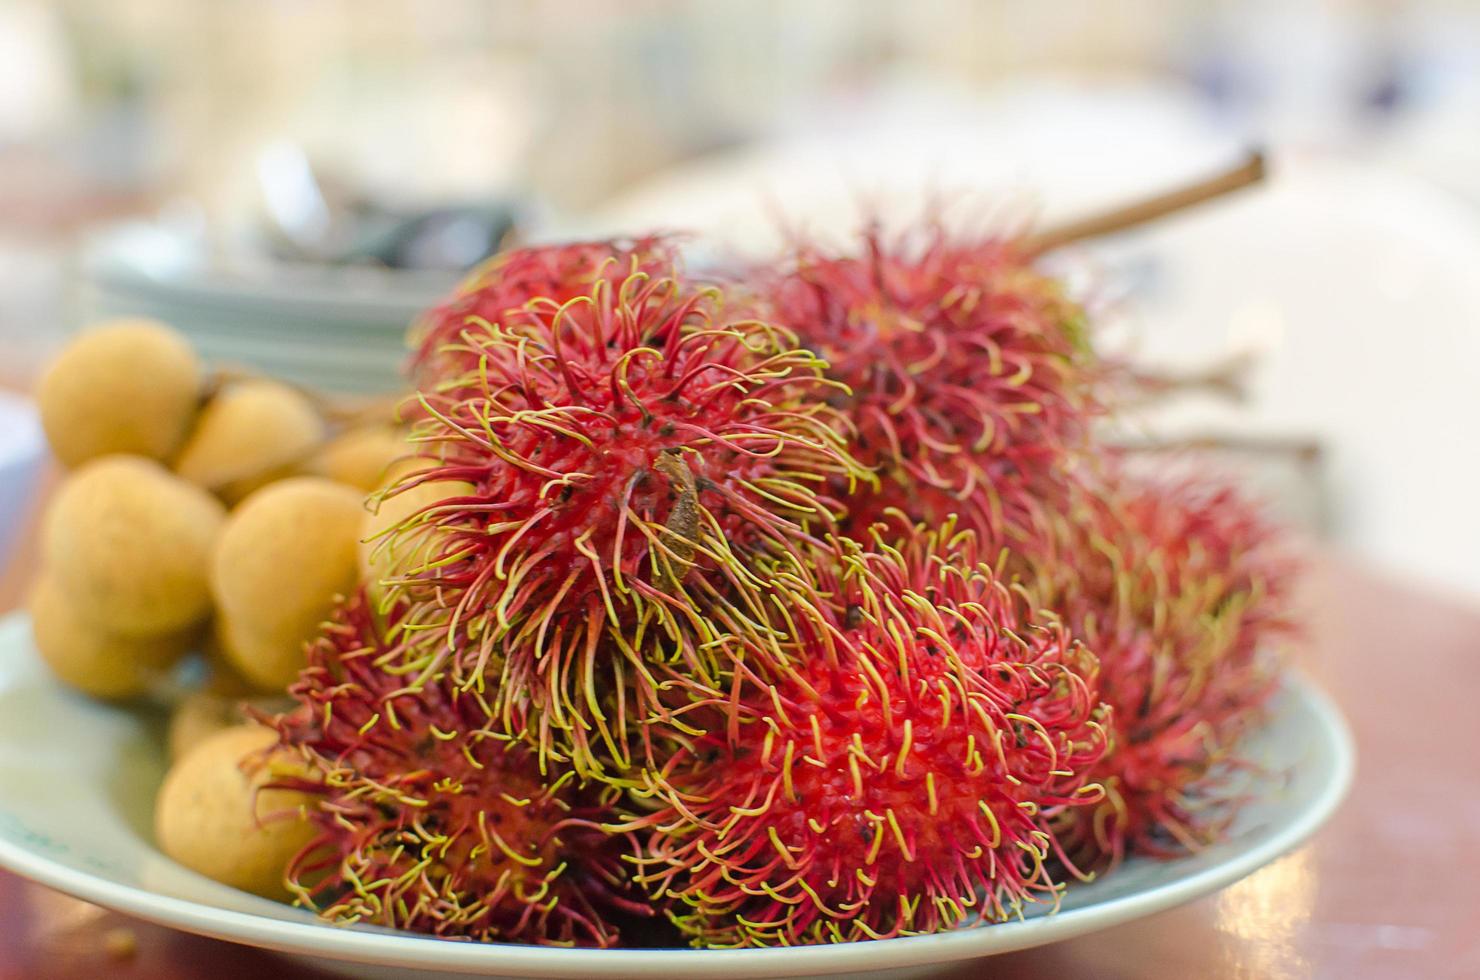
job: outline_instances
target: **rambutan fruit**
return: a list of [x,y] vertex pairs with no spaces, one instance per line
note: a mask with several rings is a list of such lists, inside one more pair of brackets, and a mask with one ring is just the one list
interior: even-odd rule
[[274,720],[284,743],[302,753],[312,777],[283,787],[316,794],[317,836],[293,859],[286,876],[299,901],[334,922],[375,924],[452,938],[557,945],[611,946],[619,937],[608,916],[652,915],[648,907],[627,898],[621,840],[602,830],[612,789],[581,787],[571,772],[546,777],[528,747],[494,729],[482,698],[438,676],[413,692],[383,667],[388,628],[361,591],[345,603],[310,648],[307,668],[290,690],[300,708]]
[[1038,476],[1068,466],[1095,412],[1096,365],[1087,342],[1082,314],[1053,280],[1036,271],[1007,238],[974,241],[954,240],[938,225],[890,241],[876,228],[864,234],[859,254],[836,255],[814,246],[803,247],[790,266],[758,287],[765,315],[797,332],[800,342],[828,361],[828,375],[848,386],[833,401],[855,427],[854,454],[879,471],[880,483],[853,496],[845,530],[862,539],[869,525],[892,507],[934,526],[953,513],[990,542],[1011,541],[1021,524],[1033,521]]
[[1045,545],[1019,554],[1031,566],[1023,577],[1039,601],[1057,612],[1101,660],[1101,695],[1113,710],[1113,747],[1094,773],[1106,788],[1105,801],[1093,810],[1070,814],[1066,837],[1085,864],[1116,863],[1128,852],[1174,856],[1216,840],[1238,802],[1220,789],[1219,777],[1238,764],[1236,741],[1258,718],[1277,682],[1281,644],[1294,630],[1288,591],[1294,568],[1276,529],[1231,488],[1206,481],[1167,481],[1132,477],[1119,470],[1079,489]]
[[512,249],[493,256],[472,271],[449,299],[428,311],[412,328],[411,339],[414,348],[411,369],[419,388],[433,388],[438,382],[463,375],[477,368],[477,353],[462,343],[464,331],[518,317],[528,304],[536,300],[561,304],[589,294],[598,280],[618,284],[637,270],[659,275],[673,268],[674,250],[669,242],[655,235],[631,240],[581,241]]
[[797,561],[843,507],[826,489],[867,475],[844,449],[840,422],[824,401],[832,389],[814,355],[797,349],[786,330],[758,321],[726,319],[718,292],[636,272],[616,284],[604,279],[566,304],[537,299],[523,317],[464,331],[461,348],[479,367],[422,395],[424,418],[412,432],[426,460],[392,489],[393,496],[432,482],[463,481],[474,490],[419,511],[388,539],[388,550],[411,558],[396,562],[382,583],[391,601],[405,601],[403,669],[413,676],[447,667],[463,684],[483,685],[508,731],[532,735],[543,756],[573,760],[582,775],[603,773],[602,757],[623,769],[633,760],[629,734],[674,721],[675,688],[692,687],[700,701],[721,695],[732,676],[732,637],[766,629],[765,582],[751,570],[763,556]]
[[749,688],[725,730],[712,730],[677,750],[632,796],[654,807],[619,826],[645,835],[638,879],[669,906],[670,917],[701,946],[764,946],[846,941],[934,932],[978,918],[992,922],[1020,912],[1027,901],[1055,901],[1062,886],[1051,880],[1045,864],[1061,856],[1049,826],[1064,810],[1093,806],[1100,792],[1086,777],[1106,747],[1093,658],[1057,624],[1023,619],[1021,600],[975,559],[972,535],[957,535],[948,524],[937,533],[913,528],[899,545],[868,552],[848,540],[835,542],[833,561],[821,563],[813,582],[779,573],[776,602],[793,613],[788,636],[795,653],[770,689]]

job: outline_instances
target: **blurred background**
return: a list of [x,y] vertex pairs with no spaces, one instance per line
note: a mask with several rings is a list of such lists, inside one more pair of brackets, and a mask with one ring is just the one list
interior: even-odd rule
[[189,332],[207,355],[331,390],[369,392],[395,387],[404,323],[500,242],[665,227],[699,232],[698,261],[773,253],[793,233],[842,236],[869,214],[905,221],[932,200],[961,228],[1052,221],[1196,179],[1235,163],[1251,143],[1268,149],[1272,177],[1260,188],[1054,259],[1101,321],[1104,340],[1162,368],[1238,381],[1173,398],[1134,420],[1124,438],[1198,466],[1232,466],[1258,479],[1285,513],[1316,536],[1441,590],[1480,596],[1480,439],[1480,4],[1455,0],[1421,2],[984,0],[501,0],[0,0],[0,455],[25,462],[0,471],[0,521],[19,513],[41,443],[20,397],[71,329],[100,315],[153,314]]

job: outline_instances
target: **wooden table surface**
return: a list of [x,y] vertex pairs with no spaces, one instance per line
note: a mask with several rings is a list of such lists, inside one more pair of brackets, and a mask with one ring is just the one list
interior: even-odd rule
[[[1348,560],[1325,556],[1313,561],[1307,580],[1310,636],[1302,661],[1342,706],[1356,734],[1359,756],[1356,786],[1345,806],[1313,843],[1214,896],[1154,917],[1087,937],[963,966],[941,975],[953,978],[1078,978],[1480,977],[1480,685],[1480,609],[1371,572]],[[269,954],[140,923],[0,872],[0,980],[221,978],[272,977],[283,980],[318,976]],[[32,533],[0,575],[0,611],[20,605],[36,547]]]

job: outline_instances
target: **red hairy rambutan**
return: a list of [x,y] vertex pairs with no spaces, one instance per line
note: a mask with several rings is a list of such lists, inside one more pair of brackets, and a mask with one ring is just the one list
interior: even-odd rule
[[717,292],[637,272],[616,284],[599,279],[589,293],[564,303],[534,300],[519,318],[466,330],[459,348],[478,368],[421,396],[425,417],[414,431],[429,465],[404,479],[391,493],[445,480],[470,484],[474,492],[441,501],[416,515],[389,539],[394,555],[407,556],[384,582],[391,601],[406,602],[401,669],[413,676],[447,667],[465,685],[484,686],[507,731],[532,736],[543,757],[574,761],[580,774],[610,775],[632,763],[631,733],[646,740],[686,706],[673,689],[692,689],[694,703],[722,696],[733,675],[733,637],[767,630],[766,582],[752,570],[761,558],[795,561],[842,508],[826,489],[866,475],[844,448],[840,422],[823,402],[832,389],[814,355],[797,349],[786,330],[757,321],[725,319]]
[[1274,528],[1230,488],[1203,481],[1151,481],[1117,473],[1078,490],[1045,545],[1018,555],[1029,567],[1024,577],[1038,600],[1057,612],[1101,660],[1101,695],[1112,708],[1114,745],[1094,773],[1106,788],[1106,799],[1098,808],[1069,815],[1076,828],[1066,833],[1085,863],[1118,862],[1127,851],[1172,856],[1216,839],[1236,803],[1218,790],[1218,776],[1236,762],[1236,741],[1257,719],[1278,678],[1279,642],[1293,631],[1288,592],[1293,566]]
[[425,313],[412,328],[412,375],[421,388],[433,388],[441,381],[456,378],[477,368],[477,355],[461,342],[465,331],[518,316],[531,301],[539,300],[561,304],[590,293],[597,280],[617,284],[637,270],[660,275],[672,270],[675,255],[670,243],[656,235],[630,240],[581,241],[512,249],[493,256],[472,270],[450,298]]
[[845,529],[859,537],[891,507],[932,525],[952,514],[993,543],[1011,542],[1023,524],[1037,522],[1035,481],[1069,465],[1071,452],[1084,439],[1095,405],[1096,364],[1088,348],[1082,314],[1051,279],[1034,270],[1009,238],[954,242],[938,224],[923,231],[923,239],[888,240],[875,228],[864,235],[861,254],[838,256],[805,246],[790,267],[760,286],[762,308],[829,363],[828,373],[850,389],[833,400],[855,427],[854,451],[863,463],[878,468],[880,483],[853,496]]
[[809,579],[778,573],[776,603],[792,613],[787,642],[795,651],[771,688],[752,687],[743,695],[728,730],[712,730],[677,751],[632,794],[656,807],[620,825],[645,835],[638,879],[669,904],[671,918],[700,945],[759,946],[844,941],[933,932],[979,917],[992,922],[1020,912],[1024,902],[1057,899],[1060,889],[1045,868],[1050,857],[1061,857],[1049,825],[1063,810],[1095,804],[1100,794],[1086,776],[1105,748],[1093,658],[1053,622],[1029,623],[1020,617],[1021,601],[975,560],[973,536],[955,534],[949,524],[936,534],[912,528],[899,545],[872,552],[843,539]]
[[456,938],[541,944],[612,946],[618,937],[608,915],[651,912],[628,897],[621,841],[601,829],[613,791],[582,788],[570,771],[547,779],[530,749],[496,730],[480,697],[437,676],[412,693],[379,662],[388,648],[386,629],[361,591],[344,604],[309,649],[308,665],[290,691],[301,707],[274,720],[284,743],[301,751],[311,774],[298,788],[319,794],[318,835],[293,861],[287,876],[301,903],[336,923],[369,923]]

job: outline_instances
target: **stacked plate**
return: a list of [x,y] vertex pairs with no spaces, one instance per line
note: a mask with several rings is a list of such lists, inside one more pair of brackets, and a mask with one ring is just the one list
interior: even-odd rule
[[349,393],[377,393],[399,387],[407,324],[455,285],[456,275],[369,268],[298,266],[267,262],[218,262],[198,236],[152,224],[131,224],[110,229],[89,243],[82,256],[81,312],[85,321],[117,316],[149,316],[165,321],[188,335],[209,363],[247,367],[321,390]]

